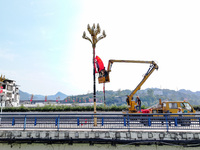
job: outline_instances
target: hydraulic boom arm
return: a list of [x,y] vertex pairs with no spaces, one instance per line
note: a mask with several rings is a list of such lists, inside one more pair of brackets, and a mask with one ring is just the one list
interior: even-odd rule
[[150,66],[148,70],[145,74],[142,80],[133,91],[130,95],[127,96],[127,103],[129,107],[129,112],[136,112],[135,106],[138,104],[134,103],[136,102],[132,100],[134,95],[135,95],[138,90],[140,90],[141,87],[148,78],[153,72],[156,69],[158,69],[158,65],[153,61],[145,61],[129,60],[109,60],[107,71],[106,70],[102,71],[99,75],[99,83],[103,83],[110,82],[109,73],[110,71],[111,73],[111,68],[113,63],[115,62],[126,63],[141,63],[150,64]]

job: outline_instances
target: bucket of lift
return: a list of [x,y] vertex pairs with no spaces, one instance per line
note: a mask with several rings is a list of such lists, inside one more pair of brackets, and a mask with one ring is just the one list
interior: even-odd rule
[[103,71],[99,72],[99,78],[98,76],[99,85],[101,83],[105,83],[110,82],[109,74],[110,73],[105,70],[101,70]]

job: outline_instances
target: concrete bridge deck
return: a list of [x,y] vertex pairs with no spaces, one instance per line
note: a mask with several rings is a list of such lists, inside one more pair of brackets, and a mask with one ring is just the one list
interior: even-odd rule
[[0,130],[0,143],[10,143],[8,144],[17,143],[44,143],[51,144],[55,143],[60,144],[66,143],[70,145],[77,143],[88,143],[89,145],[100,144],[109,144],[113,145],[119,144],[142,145],[179,145],[186,146],[191,145],[200,146],[200,131],[172,131],[168,132],[164,131],[146,130],[139,131],[131,130],[94,130],[96,129],[88,130],[90,129],[85,130],[79,129],[81,130],[73,130],[75,129],[67,130],[58,130],[60,131],[54,130],[16,130]]

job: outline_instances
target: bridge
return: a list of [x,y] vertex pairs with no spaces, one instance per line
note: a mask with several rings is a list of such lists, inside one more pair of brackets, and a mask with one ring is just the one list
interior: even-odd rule
[[[4,113],[0,115],[0,143],[33,143],[43,143],[52,144],[59,143],[71,145],[78,143],[88,143],[89,145],[100,144],[106,144],[115,145],[120,144],[143,145],[152,145],[150,144],[163,145],[170,144],[184,146],[200,146],[200,114],[163,114],[134,114],[110,113],[36,113]],[[97,117],[97,126],[94,126],[94,118]]]

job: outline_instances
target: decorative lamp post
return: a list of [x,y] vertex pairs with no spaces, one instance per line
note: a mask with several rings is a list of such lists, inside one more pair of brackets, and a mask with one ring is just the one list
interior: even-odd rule
[[[103,29],[103,32],[101,36],[97,37],[97,36],[101,31],[99,24],[97,24],[97,28],[95,28],[95,24],[93,24],[92,29],[88,23],[88,27],[87,28],[91,36],[91,40],[88,36],[87,38],[86,34],[84,30],[83,35],[82,37],[87,40],[91,42],[93,50],[93,86],[94,86],[93,88],[94,92],[93,96],[94,102],[94,113],[96,113],[96,86],[95,71],[95,50],[97,42],[102,39],[106,37],[105,31]],[[97,119],[98,118],[94,117],[94,126],[97,126]]]

